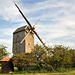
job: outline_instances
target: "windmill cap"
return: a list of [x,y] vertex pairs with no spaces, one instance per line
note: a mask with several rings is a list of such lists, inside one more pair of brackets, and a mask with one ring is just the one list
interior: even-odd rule
[[29,25],[25,25],[25,26],[18,28],[12,33],[14,34],[25,30],[25,28]]

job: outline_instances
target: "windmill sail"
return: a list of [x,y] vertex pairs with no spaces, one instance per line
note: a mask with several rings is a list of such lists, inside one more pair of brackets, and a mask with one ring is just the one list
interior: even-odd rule
[[[33,31],[38,38],[44,46],[45,47],[46,47],[45,44],[42,40],[34,29],[34,27],[37,23],[36,21],[36,23],[32,28],[32,26],[25,16],[24,15],[16,3],[13,1],[15,5],[18,9],[21,14],[30,27],[30,31]],[[25,36],[24,38],[21,42],[21,43],[25,40]],[[38,21],[39,21],[39,20],[38,19]]]
[[30,23],[24,15],[16,3],[13,1],[15,5],[18,9],[21,14],[30,27],[32,28],[31,24]]

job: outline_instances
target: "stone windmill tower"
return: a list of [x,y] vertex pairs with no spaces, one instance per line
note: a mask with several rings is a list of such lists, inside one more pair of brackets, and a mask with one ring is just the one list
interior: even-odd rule
[[37,24],[39,20],[36,22],[34,26],[33,27],[24,15],[20,9],[14,1],[13,1],[15,5],[18,9],[21,14],[25,20],[27,22],[28,26],[26,26],[19,28],[16,30],[15,31],[13,34],[13,52],[14,54],[16,50],[17,53],[25,52],[26,53],[30,53],[33,48],[34,50],[34,34],[35,34],[44,46],[45,47],[46,47],[42,40],[39,36],[35,30],[35,28],[34,28],[36,24]]

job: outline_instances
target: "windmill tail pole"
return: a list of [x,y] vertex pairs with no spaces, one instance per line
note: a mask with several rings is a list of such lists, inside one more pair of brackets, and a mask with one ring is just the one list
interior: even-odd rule
[[15,5],[18,9],[21,14],[25,20],[31,28],[32,30],[32,27],[30,23],[24,15],[18,6],[15,2],[16,1],[13,1]]

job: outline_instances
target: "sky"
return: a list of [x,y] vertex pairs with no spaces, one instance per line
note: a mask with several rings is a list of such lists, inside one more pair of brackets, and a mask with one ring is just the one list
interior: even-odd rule
[[[46,43],[47,47],[49,44],[49,46],[58,45],[63,45],[71,48],[75,48],[75,0],[14,0],[20,8],[29,21],[32,25],[32,26],[36,23],[39,18],[40,20],[36,26],[35,27],[36,30],[39,35],[42,39],[44,43]],[[8,47],[7,50],[10,53],[12,53],[13,37],[13,33],[17,28],[27,25],[26,21],[23,18],[16,7],[15,6],[12,0],[0,0],[0,45],[4,45]],[[37,37],[35,36],[34,35],[35,45],[38,41],[39,44],[41,44]]]

